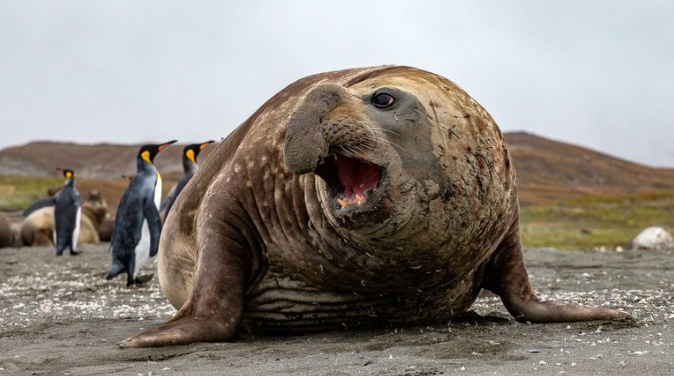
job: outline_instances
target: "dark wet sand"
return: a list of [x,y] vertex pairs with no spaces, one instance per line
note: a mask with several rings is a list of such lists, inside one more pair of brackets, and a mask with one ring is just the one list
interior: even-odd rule
[[[84,246],[83,256],[55,258],[52,248],[0,248],[0,374],[53,375],[81,375],[104,374],[137,375],[219,374],[228,375],[325,375],[556,374],[603,374],[662,375],[674,373],[674,293],[674,251],[608,252],[555,252],[529,249],[525,255],[534,286],[542,298],[619,308],[631,313],[638,322],[604,322],[533,325],[517,323],[507,313],[497,298],[484,294],[473,307],[474,311],[444,325],[346,331],[294,336],[270,336],[242,334],[232,343],[210,344],[204,343],[156,349],[119,349],[115,343],[145,328],[162,323],[176,312],[162,296],[156,278],[146,287],[127,289],[123,277],[108,282],[102,278],[111,261],[106,245]],[[151,273],[154,265],[148,265],[145,272]]]

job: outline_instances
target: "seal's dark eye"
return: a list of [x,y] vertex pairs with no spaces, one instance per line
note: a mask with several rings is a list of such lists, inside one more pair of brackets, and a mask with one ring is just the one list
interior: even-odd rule
[[372,98],[372,102],[376,107],[380,109],[384,109],[390,107],[395,102],[395,98],[389,94],[387,93],[378,93]]

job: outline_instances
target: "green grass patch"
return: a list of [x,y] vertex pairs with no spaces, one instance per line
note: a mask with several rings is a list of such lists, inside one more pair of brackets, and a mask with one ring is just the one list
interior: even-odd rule
[[[602,247],[613,249],[619,246],[625,247],[630,240],[646,227],[659,225],[667,228],[674,227],[674,190],[661,190],[624,196],[586,198],[521,208],[521,234],[525,247],[552,247],[565,250],[592,249]],[[63,180],[59,178],[42,178],[0,175],[0,210],[22,210],[38,200],[46,197],[48,188],[62,184]]]
[[17,176],[6,176],[0,175],[0,210],[20,210],[24,209],[33,203],[39,200],[47,197],[47,191],[50,187],[63,184],[63,179],[57,178],[44,178]]
[[674,224],[674,190],[657,191],[623,196],[578,199],[556,203],[521,208],[521,232],[524,245],[528,247],[552,247],[560,249],[592,249],[602,247],[613,249],[620,246],[624,248],[630,240],[646,227],[659,225],[668,228]]

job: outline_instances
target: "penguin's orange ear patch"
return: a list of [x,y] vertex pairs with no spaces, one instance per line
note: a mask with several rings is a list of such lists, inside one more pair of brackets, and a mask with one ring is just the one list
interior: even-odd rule
[[195,157],[195,154],[193,150],[192,149],[188,149],[185,154],[186,157],[193,162],[197,163],[196,162]]
[[149,163],[153,163],[152,162],[150,158],[150,152],[148,151],[143,151],[141,154],[141,158],[145,161]]

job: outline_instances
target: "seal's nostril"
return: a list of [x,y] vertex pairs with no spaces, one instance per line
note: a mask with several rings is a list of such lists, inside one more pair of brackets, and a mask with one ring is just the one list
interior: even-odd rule
[[322,121],[339,103],[341,96],[345,95],[347,89],[335,84],[322,84],[311,90],[293,112],[286,125],[286,134],[284,144],[284,162],[289,170],[295,174],[302,174],[314,171],[317,166],[317,162],[327,155],[329,146],[326,139],[326,135],[322,127]]

